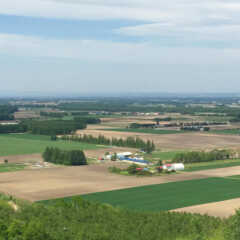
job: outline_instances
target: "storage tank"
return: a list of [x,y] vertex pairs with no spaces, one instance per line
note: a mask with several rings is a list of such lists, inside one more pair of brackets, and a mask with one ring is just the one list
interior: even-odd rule
[[171,169],[177,171],[183,171],[184,169],[184,164],[182,163],[173,163],[175,164],[171,164]]

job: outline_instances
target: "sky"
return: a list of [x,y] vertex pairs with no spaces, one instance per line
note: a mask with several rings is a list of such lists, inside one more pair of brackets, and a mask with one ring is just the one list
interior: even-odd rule
[[185,92],[189,93],[198,92],[240,92],[240,72],[239,68],[240,56],[240,0],[173,0],[169,1],[163,0],[19,0],[0,1],[0,73],[1,93],[68,93],[86,93],[149,92]]

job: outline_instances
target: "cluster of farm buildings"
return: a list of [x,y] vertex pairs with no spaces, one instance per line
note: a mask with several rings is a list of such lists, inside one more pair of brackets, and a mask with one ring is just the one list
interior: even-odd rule
[[[118,161],[133,164],[141,165],[146,167],[152,164],[152,163],[146,160],[145,161],[143,157],[140,157],[136,154],[134,154],[130,152],[121,152],[123,153],[109,154],[108,154],[99,159],[100,161],[104,160],[111,161],[113,158],[115,154],[116,158],[115,160]],[[162,168],[160,169],[171,171],[179,171],[184,170],[184,164],[180,163],[167,163],[169,164],[164,164],[158,168]]]

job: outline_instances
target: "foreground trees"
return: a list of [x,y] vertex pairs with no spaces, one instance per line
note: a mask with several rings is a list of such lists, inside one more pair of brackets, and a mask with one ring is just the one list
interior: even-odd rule
[[70,199],[56,200],[43,203],[36,203],[32,204],[22,203],[18,203],[20,210],[16,212],[11,208],[7,202],[0,201],[0,240],[11,240],[15,239],[22,240],[114,240],[162,240],[239,240],[240,235],[239,232],[240,216],[239,212],[231,218],[222,220],[218,218],[184,213],[164,212],[155,212],[155,213],[125,210],[120,208],[115,208],[111,206],[97,203],[93,203],[83,200],[79,197],[74,197]]

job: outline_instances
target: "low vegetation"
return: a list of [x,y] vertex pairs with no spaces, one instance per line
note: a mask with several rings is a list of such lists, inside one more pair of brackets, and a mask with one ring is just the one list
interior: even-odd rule
[[213,169],[222,168],[231,167],[240,166],[240,160],[238,159],[229,159],[227,160],[219,160],[208,162],[195,163],[185,164],[185,169],[184,171],[190,172],[197,171]]
[[2,163],[4,164],[0,164],[0,173],[5,172],[10,172],[23,170],[26,166],[27,165],[22,164],[6,163]]
[[211,130],[211,133],[215,134],[219,134],[234,135],[240,135],[240,129],[238,128],[234,129],[230,129],[218,130]]

